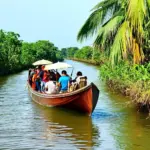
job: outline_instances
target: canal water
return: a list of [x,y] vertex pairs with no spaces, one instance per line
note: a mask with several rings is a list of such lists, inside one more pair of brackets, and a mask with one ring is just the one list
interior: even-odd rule
[[[8,149],[9,150],[31,150],[29,149],[36,150],[79,150],[77,149],[88,150],[149,150],[150,148],[149,144],[150,140],[150,121],[147,117],[147,115],[144,115],[137,112],[134,106],[127,106],[126,103],[130,100],[111,92],[107,88],[104,84],[99,78],[100,75],[97,67],[87,64],[68,60],[66,61],[74,66],[74,74],[78,71],[82,71],[84,75],[87,75],[89,81],[94,82],[100,90],[100,94],[98,103],[94,112],[91,117],[85,116],[73,111],[65,109],[49,108],[44,107],[40,106],[32,101],[29,96],[26,85],[27,75],[27,70],[17,74],[4,77],[0,77],[0,150]],[[66,71],[70,72],[73,70],[71,69]]]

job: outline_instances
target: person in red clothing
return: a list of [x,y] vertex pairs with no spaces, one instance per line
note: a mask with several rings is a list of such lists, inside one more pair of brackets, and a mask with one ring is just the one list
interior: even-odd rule
[[32,89],[35,90],[36,90],[36,82],[38,75],[36,69],[32,77]]

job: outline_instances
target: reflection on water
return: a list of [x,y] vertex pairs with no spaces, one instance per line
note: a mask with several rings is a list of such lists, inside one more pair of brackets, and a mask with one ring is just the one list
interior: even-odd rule
[[66,145],[70,147],[71,148],[75,147],[80,149],[83,148],[88,148],[88,149],[94,146],[98,146],[99,145],[99,141],[98,141],[100,134],[99,130],[98,129],[95,125],[92,124],[92,121],[90,117],[79,114],[74,112],[70,112],[69,110],[53,108],[49,109],[50,108],[41,107],[37,105],[37,107],[40,107],[40,115],[42,116],[46,123],[46,130],[44,134],[45,138],[50,141],[50,142],[55,148],[60,147],[60,144],[64,144],[66,149]]
[[[78,149],[101,150],[118,150],[122,149],[133,150],[149,150],[150,132],[150,120],[145,118],[148,116],[141,114],[137,113],[134,107],[126,107],[125,102],[129,100],[121,96],[114,93],[110,93],[106,87],[104,86],[103,82],[99,81],[99,75],[98,68],[90,65],[74,61],[68,61],[75,67],[74,72],[81,71],[88,76],[88,80],[93,82],[99,87],[100,91],[100,95],[98,103],[94,112],[91,118],[72,111],[66,109],[48,108],[40,106],[32,101],[29,97],[26,87],[27,71],[22,72],[18,74],[5,77],[0,77],[0,149],[12,149],[16,150],[29,149],[41,149],[74,150]],[[68,73],[73,71],[68,69]]]

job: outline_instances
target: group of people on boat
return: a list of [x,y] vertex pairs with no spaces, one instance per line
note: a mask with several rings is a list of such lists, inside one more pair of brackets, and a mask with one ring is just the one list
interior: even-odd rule
[[[84,77],[82,74],[82,72],[78,71],[74,80],[68,75],[66,70],[64,70],[61,72],[61,76],[57,70],[44,70],[45,66],[43,65],[38,67],[34,69],[29,69],[28,79],[29,83],[33,90],[35,90],[39,92],[49,94],[53,94],[62,93],[71,92],[86,85],[87,83],[87,77]],[[85,82],[80,82],[83,81]]]

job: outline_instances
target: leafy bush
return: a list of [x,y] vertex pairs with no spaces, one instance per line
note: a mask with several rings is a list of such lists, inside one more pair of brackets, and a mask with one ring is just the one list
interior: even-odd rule
[[93,51],[92,47],[88,46],[84,47],[79,50],[75,53],[74,58],[83,59],[88,60],[92,58],[92,49]]
[[34,43],[30,43],[24,42],[23,41],[19,39],[19,34],[12,32],[5,32],[2,30],[0,30],[0,75],[5,74],[14,73],[32,65],[33,62],[37,60],[43,59],[47,59],[53,62],[59,61],[63,61],[63,56],[61,52],[62,51],[59,51],[57,47],[54,46],[54,44],[48,41],[42,40],[38,41]]
[[134,65],[130,64],[127,62],[122,62],[116,66],[113,67],[108,63],[103,64],[100,68],[100,77],[104,80],[105,80],[109,87],[113,87],[113,89],[121,91],[121,93],[131,97],[133,101],[139,104],[141,104],[148,107],[150,103],[150,63],[143,65]]

